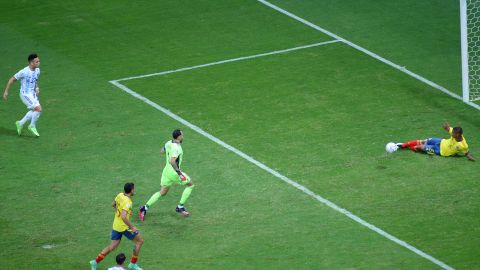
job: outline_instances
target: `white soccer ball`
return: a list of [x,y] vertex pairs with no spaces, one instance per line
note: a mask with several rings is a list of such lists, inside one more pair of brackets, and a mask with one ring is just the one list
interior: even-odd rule
[[388,153],[392,153],[396,151],[397,151],[398,147],[395,143],[391,142],[389,143],[387,143],[385,149]]

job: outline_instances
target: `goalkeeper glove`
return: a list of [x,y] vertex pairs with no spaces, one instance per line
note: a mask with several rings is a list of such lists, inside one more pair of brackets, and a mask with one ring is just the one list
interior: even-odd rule
[[186,181],[187,179],[182,173],[180,170],[178,170],[176,171],[179,176],[181,181]]

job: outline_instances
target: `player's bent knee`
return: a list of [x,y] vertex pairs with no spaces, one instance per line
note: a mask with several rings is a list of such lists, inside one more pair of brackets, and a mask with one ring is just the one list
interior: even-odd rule
[[169,190],[170,189],[162,188],[160,191],[161,196],[163,196],[167,194]]

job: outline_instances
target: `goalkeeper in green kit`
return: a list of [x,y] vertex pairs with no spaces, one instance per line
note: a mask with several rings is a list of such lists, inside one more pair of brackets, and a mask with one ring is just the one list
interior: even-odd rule
[[165,146],[161,149],[161,153],[166,155],[166,164],[161,177],[161,187],[159,192],[154,193],[145,205],[141,206],[139,214],[140,220],[144,221],[147,211],[153,204],[157,202],[159,198],[166,195],[173,184],[176,184],[186,186],[179,203],[175,211],[186,217],[191,214],[185,209],[184,205],[191,193],[194,187],[193,183],[188,175],[180,170],[183,157],[183,151],[181,145],[183,138],[183,131],[177,129],[172,132],[173,139],[165,143]]

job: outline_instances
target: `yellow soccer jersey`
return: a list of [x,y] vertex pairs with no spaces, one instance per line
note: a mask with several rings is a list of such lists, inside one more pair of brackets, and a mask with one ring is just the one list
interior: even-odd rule
[[[463,140],[461,142],[457,142],[452,136],[448,139],[442,139],[440,146],[440,152],[441,156],[450,156],[458,154],[466,154],[468,151],[468,145],[465,138],[462,136]],[[450,128],[449,133],[451,136],[452,134],[453,128]]]
[[124,222],[121,217],[122,212],[123,210],[127,211],[127,219],[129,219],[131,215],[132,211],[132,202],[131,198],[127,196],[123,193],[119,193],[115,198],[116,206],[115,216],[113,224],[113,230],[120,232],[122,232],[128,229],[128,227]]

